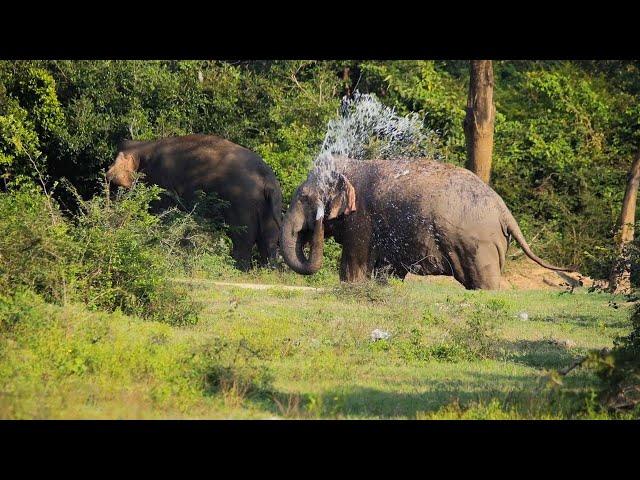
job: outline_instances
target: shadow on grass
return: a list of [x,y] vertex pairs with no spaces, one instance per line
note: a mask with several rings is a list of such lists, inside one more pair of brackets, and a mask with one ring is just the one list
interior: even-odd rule
[[[533,318],[534,321],[547,322],[557,324],[568,324],[583,327],[596,327],[603,319],[602,312],[596,312],[592,314],[579,314],[561,313]],[[628,324],[628,320],[624,319],[618,320],[610,320],[605,323],[608,328],[625,328]]]
[[577,352],[573,352],[564,345],[553,343],[548,340],[519,340],[517,341],[505,341],[501,342],[501,346],[506,350],[506,359],[511,362],[521,364],[538,369],[559,369],[568,366],[579,356]]
[[[566,395],[545,388],[542,377],[515,375],[479,374],[471,381],[446,382],[442,381],[426,382],[416,387],[416,392],[399,392],[355,385],[336,389],[332,389],[319,393],[295,393],[271,392],[253,400],[263,409],[272,412],[274,416],[289,418],[376,418],[385,419],[400,418],[413,419],[438,412],[452,407],[464,409],[476,405],[487,405],[496,400],[502,412],[509,416],[512,409],[516,409],[518,418],[538,418],[545,415],[569,415],[575,408],[579,395],[574,392]],[[571,383],[580,388],[584,386],[582,382],[575,379]],[[502,414],[497,418],[505,418]]]

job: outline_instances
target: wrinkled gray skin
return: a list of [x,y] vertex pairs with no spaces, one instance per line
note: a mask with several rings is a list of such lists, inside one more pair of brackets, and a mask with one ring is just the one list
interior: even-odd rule
[[[324,237],[333,236],[343,247],[340,269],[340,280],[350,282],[360,281],[371,276],[375,270],[386,268],[391,274],[403,278],[409,273],[421,275],[451,275],[468,289],[498,289],[510,238],[514,238],[530,258],[546,268],[568,271],[548,264],[532,253],[514,218],[499,195],[470,171],[448,164],[425,159],[399,160],[358,160],[340,159],[337,164],[337,174],[324,195],[317,179],[313,174],[296,191],[282,225],[281,248],[286,263],[295,271],[302,274],[312,274],[321,267]],[[308,242],[311,248],[309,258],[305,256],[303,248]]]
[[[188,204],[194,204],[196,191],[201,190],[207,193],[214,193],[231,204],[222,212],[226,223],[232,227],[230,234],[233,245],[232,255],[240,269],[247,270],[251,263],[251,249],[257,244],[262,265],[272,261],[277,253],[281,216],[281,188],[272,170],[258,155],[247,149],[217,136],[203,135],[191,135],[144,142],[127,140],[121,143],[118,155],[107,173],[107,179],[118,186],[130,187],[133,181],[133,172],[144,173],[145,183],[155,184],[178,196]],[[170,195],[164,195],[160,202],[153,205],[155,211],[164,209],[174,203]]]

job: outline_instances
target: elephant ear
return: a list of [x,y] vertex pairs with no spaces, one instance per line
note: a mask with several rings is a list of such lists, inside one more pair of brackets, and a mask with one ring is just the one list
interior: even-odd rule
[[356,210],[356,194],[353,186],[344,175],[340,174],[336,187],[336,193],[329,203],[329,214],[328,219],[331,220],[343,214],[348,215]]

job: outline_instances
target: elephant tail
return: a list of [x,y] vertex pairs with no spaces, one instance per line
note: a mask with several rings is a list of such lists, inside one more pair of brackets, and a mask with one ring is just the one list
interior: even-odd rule
[[517,242],[528,257],[543,267],[556,271],[571,272],[577,271],[575,268],[567,268],[559,267],[549,264],[533,253],[524,236],[516,220],[506,206],[505,204],[504,206],[502,218],[503,229],[505,230],[505,234],[511,235]]

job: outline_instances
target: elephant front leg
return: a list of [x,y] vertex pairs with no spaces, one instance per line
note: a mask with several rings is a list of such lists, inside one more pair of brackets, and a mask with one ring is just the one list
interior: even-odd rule
[[340,269],[340,280],[344,282],[361,282],[371,277],[373,270],[374,262],[370,261],[374,258],[372,252],[372,236],[373,232],[370,219],[363,215],[356,214],[345,222],[343,235],[341,235],[342,245],[342,253]]
[[363,255],[356,255],[349,253],[343,249],[340,268],[340,280],[344,282],[355,283],[365,281],[371,274],[371,269],[368,264],[367,257]]

